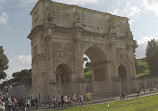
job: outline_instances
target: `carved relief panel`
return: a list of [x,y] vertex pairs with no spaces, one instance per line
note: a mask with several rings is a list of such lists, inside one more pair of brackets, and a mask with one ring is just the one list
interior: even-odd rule
[[117,48],[117,52],[118,58],[123,59],[128,58],[128,50],[125,48]]
[[73,45],[69,43],[70,44],[68,44],[64,46],[64,51],[63,49],[64,54],[68,56],[73,54],[74,50],[73,49]]
[[63,54],[63,48],[61,44],[55,42],[54,44],[53,42],[53,48],[55,56],[56,57],[59,59],[62,58]]
[[71,43],[67,44],[55,42],[53,42],[52,49],[52,51],[53,55],[52,55],[54,59],[55,63],[57,63],[57,64],[62,62],[63,64],[63,62],[68,63],[66,62],[71,62],[71,58],[72,60],[73,58],[74,49]]
[[57,23],[57,25],[60,25],[61,23],[64,24],[62,23],[67,24],[70,23],[67,21],[71,21],[72,16],[71,18],[70,16],[71,12],[70,14],[70,8],[63,6],[63,7],[56,5],[58,4],[52,4],[54,5],[50,4],[48,4],[44,7],[46,7],[46,12],[45,12],[47,17],[45,18],[47,18],[47,22],[50,22]]

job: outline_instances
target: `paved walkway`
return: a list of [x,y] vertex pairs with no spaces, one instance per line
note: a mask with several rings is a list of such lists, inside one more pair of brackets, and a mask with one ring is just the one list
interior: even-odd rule
[[[123,99],[120,99],[120,97],[115,97],[107,99],[108,98],[104,99],[106,98],[102,99],[93,100],[90,102],[84,102],[82,106],[92,105],[101,104],[114,102],[118,102],[121,101],[134,99],[139,98],[150,96],[154,95],[158,95],[158,90],[157,89],[153,89],[151,92],[150,89],[147,89],[144,94],[143,90],[138,96],[138,94],[134,94],[128,95]],[[42,108],[41,106],[38,110],[30,110],[33,111],[39,111],[50,110],[52,109],[48,109],[48,104],[42,104]],[[78,105],[77,107],[79,107]]]

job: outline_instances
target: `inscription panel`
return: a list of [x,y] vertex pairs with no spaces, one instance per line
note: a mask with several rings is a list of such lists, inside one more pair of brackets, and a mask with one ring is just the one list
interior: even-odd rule
[[84,23],[83,24],[85,25],[84,29],[86,29],[86,30],[95,32],[100,33],[108,33],[108,29],[109,25],[108,24],[109,16],[104,14],[100,14],[93,12],[85,10],[83,13]]

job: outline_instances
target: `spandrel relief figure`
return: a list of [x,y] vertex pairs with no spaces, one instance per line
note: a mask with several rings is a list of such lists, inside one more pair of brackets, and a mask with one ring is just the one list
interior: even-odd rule
[[76,9],[75,14],[75,21],[78,23],[80,23],[80,16],[78,11]]
[[53,20],[53,15],[51,14],[53,14],[52,10],[50,6],[48,6],[47,9],[47,20],[48,22],[52,22]]
[[125,49],[120,49],[120,51],[119,56],[125,58],[128,56],[127,50]]
[[57,54],[58,58],[61,58],[63,54],[63,49],[61,45],[57,43],[56,42],[54,49],[55,47],[56,56]]

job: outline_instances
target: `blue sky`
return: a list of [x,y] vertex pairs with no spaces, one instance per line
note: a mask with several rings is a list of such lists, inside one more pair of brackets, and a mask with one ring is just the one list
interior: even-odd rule
[[[30,41],[31,40],[27,39],[27,35],[30,33],[31,27],[31,19],[30,12],[37,1],[38,0],[0,0],[0,45],[4,46],[5,53],[9,59],[9,68],[6,72],[9,74],[8,78],[11,78],[11,74],[14,72],[19,71],[23,69],[27,69],[31,68],[31,52]],[[138,59],[145,56],[145,50],[148,39],[149,40],[153,38],[157,38],[158,36],[158,0],[53,0],[55,1],[69,4],[73,4],[78,5],[82,7],[88,8],[104,12],[108,12],[116,15],[128,17],[130,19],[129,23],[130,23],[132,34],[133,32],[134,39],[138,41],[138,43],[140,46],[137,50],[136,54]]]

